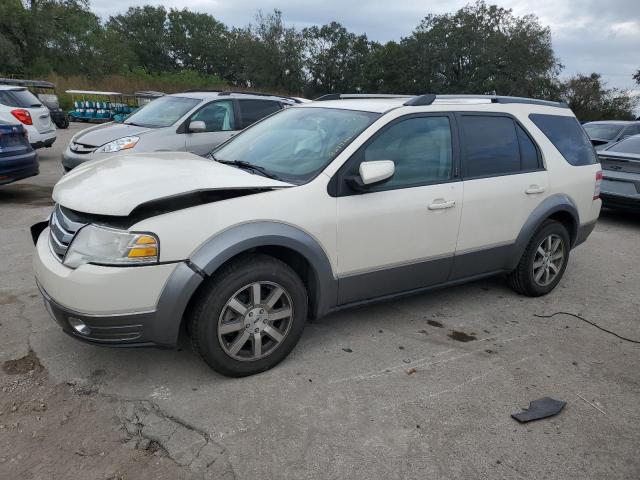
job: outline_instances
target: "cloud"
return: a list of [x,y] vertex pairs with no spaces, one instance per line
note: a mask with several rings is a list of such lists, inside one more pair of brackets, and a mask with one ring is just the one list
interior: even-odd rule
[[[514,11],[516,15],[535,14],[542,24],[551,28],[554,49],[565,69],[562,76],[595,72],[601,73],[611,87],[629,89],[635,86],[631,76],[640,66],[640,0],[536,0],[486,0]],[[409,34],[427,14],[452,12],[472,1],[458,0],[444,2],[436,0],[374,0],[360,1],[326,0],[150,0],[143,1],[124,0],[91,0],[92,10],[104,19],[114,14],[125,12],[128,7],[150,4],[209,13],[230,26],[244,26],[252,22],[258,10],[268,11],[280,9],[286,22],[299,28],[311,25],[338,21],[354,33],[366,33],[370,39],[381,41],[396,40]]]

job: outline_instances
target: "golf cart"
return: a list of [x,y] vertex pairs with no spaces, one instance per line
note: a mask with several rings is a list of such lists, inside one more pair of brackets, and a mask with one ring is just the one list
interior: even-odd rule
[[60,107],[54,84],[50,82],[38,80],[11,79],[7,78],[0,78],[0,84],[20,86],[25,87],[35,95],[50,112],[51,119],[59,129],[66,129],[69,125],[69,119],[65,111]]
[[74,121],[79,121],[97,123],[103,123],[111,121],[121,122],[136,110],[156,98],[164,95],[163,93],[148,91],[131,94],[127,94],[118,92],[98,91],[72,90],[68,90],[65,92],[71,95],[74,109],[69,112],[69,117]]

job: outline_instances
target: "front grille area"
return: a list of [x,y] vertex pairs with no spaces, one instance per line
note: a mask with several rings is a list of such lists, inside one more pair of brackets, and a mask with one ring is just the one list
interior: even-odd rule
[[97,149],[97,146],[90,145],[78,143],[73,141],[70,145],[70,150],[78,154],[87,154],[91,153]]
[[71,241],[78,230],[85,225],[85,223],[81,223],[70,219],[63,211],[61,205],[56,205],[50,219],[49,223],[50,231],[49,240],[51,248],[58,258],[62,261],[65,255]]

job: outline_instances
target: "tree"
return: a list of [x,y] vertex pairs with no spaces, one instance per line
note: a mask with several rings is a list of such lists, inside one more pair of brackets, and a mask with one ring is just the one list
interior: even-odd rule
[[23,70],[25,57],[25,30],[27,22],[27,17],[26,12],[20,0],[7,0],[0,3],[0,71],[6,74],[19,72]]
[[64,74],[73,73],[85,73],[91,69],[92,51],[95,46],[95,34],[101,32],[101,26],[98,17],[90,11],[87,0],[30,0],[25,4],[18,0],[7,0],[0,5],[0,70],[16,73],[40,75],[53,71]]
[[228,31],[226,26],[208,14],[190,12],[186,9],[180,10],[172,9],[168,15],[168,31],[167,35],[170,54],[177,67],[197,71],[207,74],[212,74],[222,78],[226,69],[226,58],[228,54],[229,44]]
[[126,13],[110,17],[106,25],[107,30],[112,31],[114,35],[119,36],[129,47],[138,59],[139,65],[149,72],[156,73],[174,70],[177,66],[170,53],[168,37],[167,12],[163,6],[155,7],[146,5],[142,7],[130,7]]
[[403,68],[406,73],[405,91],[412,92],[495,94],[531,96],[547,96],[553,85],[553,81],[561,67],[554,55],[551,43],[550,30],[541,26],[534,16],[515,17],[512,11],[478,1],[459,10],[454,14],[428,15],[411,35],[400,42],[406,52],[406,63]]
[[636,83],[640,85],[640,69],[639,69],[633,74],[632,78],[636,81]]
[[275,10],[271,13],[265,15],[260,11],[256,17],[256,23],[245,28],[235,29],[230,33],[230,44],[229,69],[225,78],[237,85],[254,88],[268,88],[291,93],[300,93],[304,85],[304,80],[302,68],[302,54],[304,46],[304,40],[301,34],[294,28],[285,26],[282,18],[282,14],[279,10]]
[[347,31],[345,27],[335,21],[321,27],[315,26],[303,29],[303,34],[306,49],[304,65],[307,73],[307,88],[310,93],[353,92],[361,91],[369,86],[366,76],[366,68],[370,52],[370,43],[365,35],[356,35]]
[[562,87],[562,97],[568,104],[578,118],[582,121],[607,120],[630,120],[634,119],[633,111],[638,101],[626,92],[613,88],[606,88],[606,83],[602,81],[600,74],[593,73],[588,76],[579,74],[566,81]]

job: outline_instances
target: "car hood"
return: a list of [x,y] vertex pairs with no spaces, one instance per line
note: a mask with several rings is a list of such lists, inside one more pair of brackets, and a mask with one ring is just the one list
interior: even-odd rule
[[156,152],[152,153],[127,154],[87,162],[68,173],[55,185],[52,196],[54,201],[69,209],[92,214],[116,216],[127,216],[138,206],[149,202],[196,192],[247,189],[270,189],[291,187],[291,184],[265,177],[189,153],[181,152]]
[[111,122],[106,124],[99,125],[85,130],[73,138],[73,142],[82,143],[80,144],[98,147],[117,139],[129,136],[143,134],[153,129],[128,124]]

